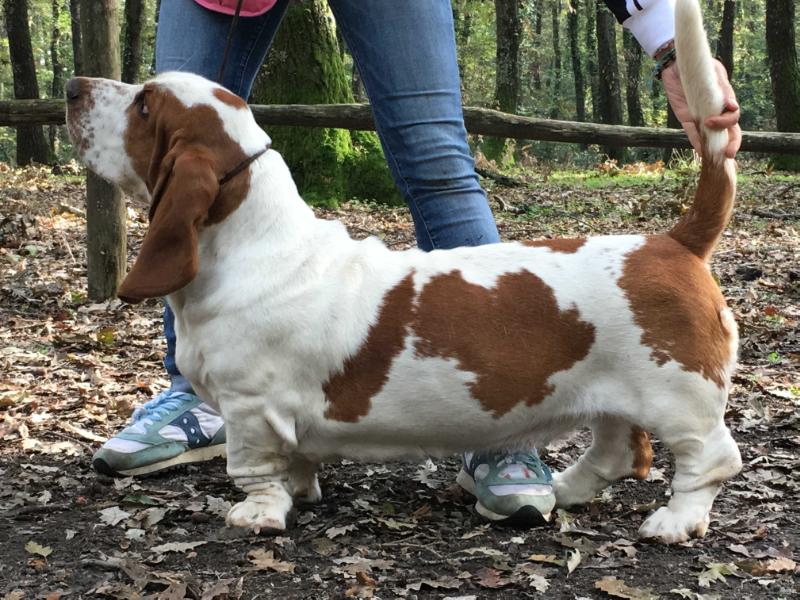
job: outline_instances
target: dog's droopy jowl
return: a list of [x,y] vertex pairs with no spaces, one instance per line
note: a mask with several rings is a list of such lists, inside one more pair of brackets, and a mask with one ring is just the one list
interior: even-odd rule
[[[118,293],[128,301],[167,295],[176,316],[178,366],[201,397],[221,410],[227,426],[228,473],[249,496],[230,510],[228,523],[253,529],[283,530],[295,499],[319,500],[316,465],[329,458],[377,459],[545,443],[579,426],[590,425],[594,441],[578,462],[554,478],[558,505],[586,503],[611,482],[624,477],[646,477],[652,457],[648,433],[655,434],[676,457],[671,499],[644,522],[639,534],[671,543],[706,534],[712,503],[723,482],[740,471],[740,455],[723,418],[737,347],[737,325],[708,269],[708,260],[730,216],[735,190],[734,164],[723,157],[721,132],[705,132],[704,160],[693,207],[667,235],[631,235],[502,244],[427,253],[417,250],[391,252],[377,239],[353,241],[338,222],[318,220],[299,196],[285,164],[255,120],[245,103],[214,83],[190,74],[165,73],[140,86],[80,77],[68,83],[68,125],[73,140],[90,169],[151,201],[150,226],[139,255]],[[680,73],[697,119],[721,112],[722,102],[695,0],[678,0],[677,43]]]

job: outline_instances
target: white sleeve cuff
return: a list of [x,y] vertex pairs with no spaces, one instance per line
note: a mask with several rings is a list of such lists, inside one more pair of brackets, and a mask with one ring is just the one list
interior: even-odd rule
[[675,27],[675,0],[627,0],[627,9],[631,16],[623,22],[623,26],[631,32],[646,52],[652,57],[661,46],[674,39]]

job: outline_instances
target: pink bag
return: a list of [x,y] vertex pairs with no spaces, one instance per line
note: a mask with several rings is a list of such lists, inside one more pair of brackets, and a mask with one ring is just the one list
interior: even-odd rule
[[[240,16],[245,17],[249,17],[261,15],[273,7],[277,0],[243,0],[241,9]],[[210,10],[230,15],[234,15],[238,0],[195,0],[196,3]]]

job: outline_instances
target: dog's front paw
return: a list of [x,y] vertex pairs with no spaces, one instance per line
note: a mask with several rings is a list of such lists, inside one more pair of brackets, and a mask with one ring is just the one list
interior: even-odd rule
[[257,534],[263,531],[270,532],[281,532],[286,530],[288,518],[293,508],[292,498],[281,486],[273,491],[251,494],[243,501],[236,504],[230,509],[226,518],[226,524],[230,526],[247,528],[252,530]]
[[686,541],[693,537],[702,537],[706,534],[709,524],[709,514],[692,514],[696,511],[676,511],[667,506],[660,508],[649,517],[645,521],[639,528],[639,537],[644,538],[654,538],[666,544],[672,544]]
[[556,497],[556,506],[566,508],[571,506],[585,504],[593,500],[599,490],[606,486],[607,482],[600,482],[598,477],[591,473],[581,473],[575,465],[562,472],[553,473],[553,490]]
[[296,496],[302,503],[315,504],[322,500],[322,493],[316,476],[314,476],[308,487]]

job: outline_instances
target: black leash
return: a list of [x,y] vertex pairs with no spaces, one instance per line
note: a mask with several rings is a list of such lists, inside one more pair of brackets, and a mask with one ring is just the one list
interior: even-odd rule
[[[223,79],[226,65],[233,37],[238,21],[243,0],[238,0],[236,8],[229,29],[222,60],[217,79],[218,84],[223,85]],[[257,159],[269,150],[269,145],[255,154],[248,157],[218,180],[218,185],[221,187],[253,163]]]
[[241,162],[235,167],[221,178],[219,180],[217,185],[222,186],[249,166],[253,162],[269,150],[269,145],[255,154],[247,158]]
[[244,0],[238,0],[234,15],[230,25],[223,56],[216,82],[223,86],[223,77],[231,45],[234,32],[239,19],[240,11]]

